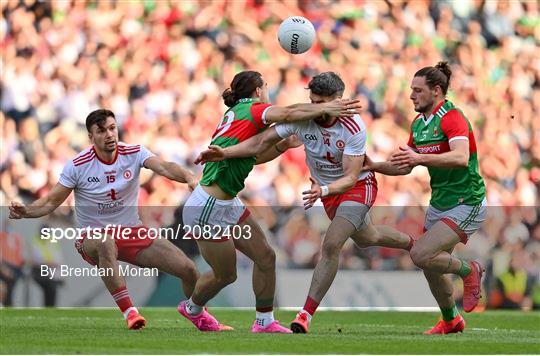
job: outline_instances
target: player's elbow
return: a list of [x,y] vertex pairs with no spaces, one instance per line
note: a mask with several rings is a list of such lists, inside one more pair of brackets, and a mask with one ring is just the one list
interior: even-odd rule
[[175,165],[173,162],[164,162],[163,164],[159,166],[157,171],[155,172],[160,175],[168,178],[171,179],[173,178],[173,174],[170,172],[173,172]]

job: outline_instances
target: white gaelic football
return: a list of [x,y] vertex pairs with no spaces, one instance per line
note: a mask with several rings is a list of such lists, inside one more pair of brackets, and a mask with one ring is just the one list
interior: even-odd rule
[[281,23],[278,32],[278,39],[281,46],[284,49],[288,52],[294,54],[300,54],[309,50],[312,46],[315,40],[315,30],[313,24],[306,18],[299,16],[294,16],[288,18]]

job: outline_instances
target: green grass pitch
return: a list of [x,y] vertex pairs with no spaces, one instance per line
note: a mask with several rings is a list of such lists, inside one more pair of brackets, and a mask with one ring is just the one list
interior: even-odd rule
[[[176,312],[175,308],[140,308],[148,322],[147,327],[139,331],[127,330],[119,312],[113,309],[0,309],[0,352],[4,354],[32,354],[36,353],[71,354],[166,354],[197,354],[206,353],[251,354],[271,353],[286,354],[451,354],[540,354],[540,313],[497,311],[466,315],[467,327],[464,333],[441,336],[425,336],[421,333],[438,319],[438,313],[404,312],[342,312],[320,311],[316,315],[308,335],[295,334],[291,335],[251,334],[249,330],[254,316],[254,311],[219,309],[211,310],[219,320],[234,327],[235,331],[219,333],[200,333]],[[294,312],[277,310],[274,314],[287,325],[294,316]]]

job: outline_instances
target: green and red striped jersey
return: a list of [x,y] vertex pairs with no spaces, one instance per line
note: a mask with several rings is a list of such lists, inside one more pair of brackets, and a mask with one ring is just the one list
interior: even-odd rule
[[[266,111],[271,105],[252,98],[246,98],[238,101],[237,104],[227,110],[212,137],[211,145],[216,145],[224,148],[238,144],[263,131],[268,127],[264,119]],[[203,171],[203,176],[199,184],[208,186],[215,183],[226,193],[232,196],[236,196],[244,187],[245,180],[253,168],[256,158],[254,157],[248,157],[246,158],[239,158],[229,159],[219,162],[210,162],[206,163]]]
[[411,131],[408,146],[421,154],[441,154],[450,151],[450,142],[462,139],[469,141],[469,162],[468,167],[458,168],[444,168],[428,167],[432,192],[430,204],[440,210],[448,210],[460,204],[471,205],[480,205],[486,194],[484,182],[479,172],[479,168],[475,138],[470,123],[463,113],[449,101],[443,101],[433,112],[428,119],[422,113],[416,117],[411,126]]

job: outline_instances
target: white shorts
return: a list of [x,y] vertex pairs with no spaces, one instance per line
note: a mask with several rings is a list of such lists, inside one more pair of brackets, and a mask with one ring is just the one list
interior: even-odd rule
[[425,231],[429,230],[436,222],[441,221],[445,223],[458,234],[462,243],[465,244],[470,236],[476,232],[480,228],[486,217],[487,211],[487,202],[485,197],[481,203],[481,204],[475,206],[467,205],[459,205],[451,209],[444,211],[439,210],[430,205],[426,213],[424,228]]
[[[192,238],[213,241],[221,241],[230,239],[229,230],[235,225],[239,224],[249,216],[249,211],[238,197],[228,200],[223,200],[217,199],[209,194],[198,184],[184,205],[183,214],[184,231],[191,230],[192,233],[188,233]],[[211,233],[202,235],[203,231]]]

